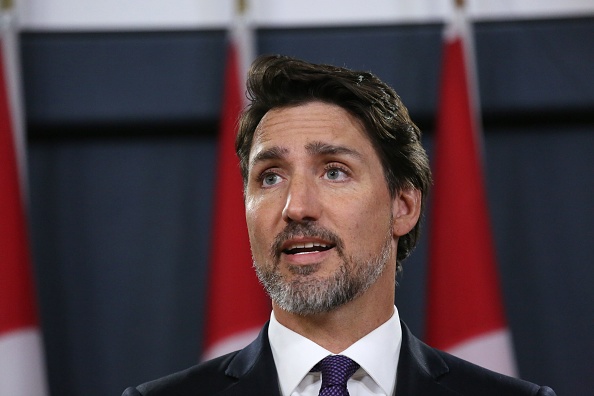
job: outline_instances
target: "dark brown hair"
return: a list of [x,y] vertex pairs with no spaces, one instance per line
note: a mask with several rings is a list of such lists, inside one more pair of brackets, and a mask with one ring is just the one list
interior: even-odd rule
[[[431,173],[426,153],[421,143],[421,132],[410,118],[406,108],[394,90],[372,74],[329,65],[315,64],[284,56],[262,56],[253,63],[248,74],[247,89],[250,103],[239,120],[239,128],[235,145],[245,186],[248,176],[248,162],[254,133],[263,116],[273,108],[290,107],[314,101],[319,101],[337,105],[348,111],[361,121],[381,161],[389,190],[393,197],[398,192],[408,188],[418,189],[422,193],[421,214],[425,206],[425,201],[431,182]],[[416,244],[420,233],[420,221],[410,232],[399,239],[397,257],[398,266],[410,253]]]

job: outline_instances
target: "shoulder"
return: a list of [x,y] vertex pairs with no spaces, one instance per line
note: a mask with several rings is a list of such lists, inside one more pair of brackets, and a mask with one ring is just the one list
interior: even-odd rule
[[554,392],[548,387],[542,387],[532,383],[498,373],[479,366],[427,345],[413,335],[402,321],[403,337],[399,363],[398,367],[397,390],[402,394],[431,394],[465,396],[479,395],[484,396],[555,396]]
[[236,356],[238,352],[234,352],[229,354],[204,362],[186,369],[146,383],[140,385],[134,388],[128,388],[122,396],[163,396],[175,394],[176,395],[187,395],[194,394],[197,388],[207,394],[216,392],[226,388],[234,383],[234,378],[225,375],[225,371],[228,366],[230,361]]
[[276,394],[277,384],[276,371],[267,335],[267,323],[256,339],[245,348],[199,364],[187,369],[135,387],[128,388],[122,396],[195,396],[198,392],[202,395],[211,394],[219,394],[225,391],[235,395],[260,394]]
[[511,395],[555,396],[555,392],[547,386],[542,387],[533,383],[512,377],[489,370],[454,356],[442,351],[436,350],[449,368],[448,374],[443,376],[440,382],[445,386],[457,392],[462,395],[471,395],[480,394],[485,396],[506,395]]

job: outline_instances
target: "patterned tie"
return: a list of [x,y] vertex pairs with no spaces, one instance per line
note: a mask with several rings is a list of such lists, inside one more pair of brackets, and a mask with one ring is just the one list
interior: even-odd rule
[[322,375],[322,385],[318,396],[349,396],[349,393],[347,389],[347,381],[357,370],[360,366],[348,357],[340,355],[330,355],[320,361],[311,371],[321,371]]

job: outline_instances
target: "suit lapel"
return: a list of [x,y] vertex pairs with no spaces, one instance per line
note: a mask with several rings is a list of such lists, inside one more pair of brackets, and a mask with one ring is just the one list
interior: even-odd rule
[[453,392],[439,383],[440,378],[448,373],[449,369],[446,363],[434,349],[428,346],[413,336],[407,326],[401,321],[403,333],[402,343],[397,373],[396,396],[420,395],[429,396],[452,396],[458,394]]
[[237,380],[236,382],[224,391],[220,393],[220,396],[259,396],[263,395],[280,396],[279,383],[277,373],[268,338],[268,322],[263,328],[256,340],[238,353],[229,364],[224,373],[228,376]]
[[[439,380],[450,371],[445,362],[435,350],[414,337],[406,325],[401,322],[403,333],[402,343],[397,374],[396,396],[420,395],[427,396],[453,396],[458,394],[440,384]],[[268,338],[268,324],[266,324],[256,339],[233,358],[224,373],[236,382],[220,393],[219,396],[259,396],[263,395],[280,396],[279,382]]]

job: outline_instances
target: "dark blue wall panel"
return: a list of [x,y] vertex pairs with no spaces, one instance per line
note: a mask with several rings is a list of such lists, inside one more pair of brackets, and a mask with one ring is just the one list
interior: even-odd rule
[[[208,264],[216,124],[220,111],[225,45],[224,31],[65,33],[22,33],[22,52],[29,139],[30,194],[32,234],[52,395],[69,396],[118,395],[123,388],[193,364],[199,359],[204,307],[205,276]],[[554,386],[560,395],[590,396],[594,385],[593,365],[594,255],[591,232],[594,227],[594,72],[594,18],[480,23],[476,27],[476,43],[485,127],[489,196],[507,310],[522,377]],[[371,71],[395,86],[416,119],[430,128],[436,104],[441,44],[441,25],[303,29],[265,29],[258,31],[259,53],[281,53]],[[424,239],[398,280],[397,303],[402,316],[416,334],[423,335],[426,244]],[[425,141],[431,147],[430,129]]]

